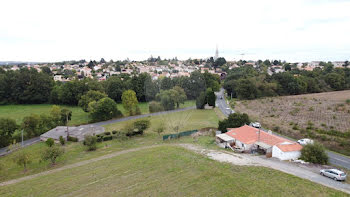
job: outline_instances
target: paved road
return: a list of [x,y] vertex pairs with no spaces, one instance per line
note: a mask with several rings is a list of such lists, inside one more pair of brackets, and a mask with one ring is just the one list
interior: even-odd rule
[[[33,138],[23,141],[23,146],[25,147],[31,145],[40,141],[40,137],[37,137]],[[10,153],[12,151],[8,151],[8,147],[3,147],[5,148],[1,148],[0,151],[0,156],[2,156]]]
[[[329,162],[334,165],[350,170],[350,157],[347,157],[333,152],[327,151],[327,153],[329,157]],[[230,110],[226,109],[229,108],[229,107],[226,102],[224,95],[224,89],[221,89],[220,92],[218,92],[216,93],[217,97],[216,103],[217,101],[217,107],[219,107],[222,112],[225,116],[228,116],[230,114]],[[297,140],[284,136],[282,136],[290,140],[295,141]],[[278,133],[273,133],[275,135],[280,136],[282,135],[276,134]],[[224,99],[219,99],[222,97]],[[264,129],[262,129],[266,131],[268,130]]]
[[216,100],[216,105],[222,112],[226,117],[231,113],[234,113],[234,110],[231,110],[227,104],[225,98],[224,94],[224,90],[222,87],[219,92],[216,92],[217,99]]
[[[116,123],[120,122],[125,121],[136,119],[153,116],[162,115],[177,112],[184,111],[197,108],[195,106],[191,106],[193,107],[190,107],[178,109],[167,111],[158,112],[154,113],[146,114],[139,115],[126,117],[118,119],[113,119],[111,120],[94,123],[92,125],[102,126],[104,125]],[[31,145],[35,143],[40,142],[40,137],[34,137],[36,138],[29,139],[24,141],[23,143],[24,147]],[[0,149],[0,156],[2,156],[11,153],[8,151],[8,147],[5,147]]]

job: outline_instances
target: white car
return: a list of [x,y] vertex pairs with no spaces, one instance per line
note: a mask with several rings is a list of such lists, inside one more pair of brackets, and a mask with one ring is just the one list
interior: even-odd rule
[[345,181],[347,175],[343,172],[339,170],[335,169],[322,169],[321,171],[320,169],[320,174],[324,176],[326,176],[333,179],[337,181]]
[[315,142],[313,140],[306,138],[302,139],[301,139],[297,141],[300,145],[314,144],[313,143]]
[[253,122],[252,121],[251,126],[257,128],[261,128],[261,124],[258,122]]

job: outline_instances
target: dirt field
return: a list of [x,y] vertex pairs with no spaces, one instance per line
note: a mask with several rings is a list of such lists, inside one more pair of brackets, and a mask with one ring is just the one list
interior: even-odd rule
[[[333,150],[340,150],[344,153],[343,149],[350,149],[349,139],[350,129],[350,91],[338,91],[332,92],[300,95],[294,96],[274,97],[254,100],[236,101],[235,110],[249,114],[253,119],[262,123],[266,127],[270,129],[295,138],[308,137],[315,138],[324,143],[325,145]],[[345,152],[349,155],[350,151],[345,150]]]

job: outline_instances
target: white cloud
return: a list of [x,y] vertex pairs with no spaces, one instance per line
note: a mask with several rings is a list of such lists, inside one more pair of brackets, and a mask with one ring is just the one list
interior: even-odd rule
[[186,0],[172,1],[156,0],[144,1],[140,0],[120,1],[53,0],[49,1],[41,0],[28,1],[24,0],[2,0],[0,4],[0,60],[49,61],[76,59],[98,59],[102,57],[106,59],[123,59],[127,57],[131,59],[144,59],[152,55],[170,58],[176,56],[180,58],[197,57],[203,58],[214,54],[216,44],[227,59],[239,59],[241,53],[245,53],[244,58],[258,59],[272,58],[296,61],[349,59],[350,43],[350,22],[349,1],[280,1],[276,0],[264,1],[192,1]]

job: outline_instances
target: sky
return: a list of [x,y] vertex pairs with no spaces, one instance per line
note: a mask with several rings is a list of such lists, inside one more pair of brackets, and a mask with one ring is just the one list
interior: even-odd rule
[[337,61],[350,60],[350,0],[311,0],[307,1],[255,0],[236,1],[210,0],[178,0],[174,1],[160,0],[96,0],[0,0],[0,61],[36,61],[49,62],[67,60],[98,60],[102,58],[109,60],[123,60],[127,58],[131,60],[144,60],[152,56],[156,57],[185,59],[192,58],[207,58],[215,55],[215,49],[218,45],[219,55],[229,60],[237,60],[278,59],[292,62],[321,61]]

